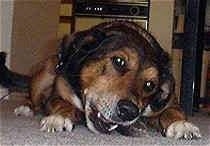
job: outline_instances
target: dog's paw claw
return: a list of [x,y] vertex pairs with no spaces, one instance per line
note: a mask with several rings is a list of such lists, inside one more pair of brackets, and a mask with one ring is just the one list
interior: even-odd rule
[[73,124],[71,120],[67,118],[65,118],[60,115],[52,115],[45,117],[41,120],[40,125],[41,123],[41,129],[39,130],[44,131],[51,132],[53,133],[59,131],[57,132],[66,131],[71,132],[73,128]]
[[20,106],[16,108],[15,108],[14,112],[16,116],[21,116],[32,117],[34,114],[32,110],[31,111],[30,107],[22,105]]
[[166,132],[166,136],[172,138],[178,139],[183,138],[187,140],[190,140],[196,138],[201,138],[201,134],[199,128],[192,124],[192,123],[185,121],[177,121],[173,123],[168,127],[168,128]]

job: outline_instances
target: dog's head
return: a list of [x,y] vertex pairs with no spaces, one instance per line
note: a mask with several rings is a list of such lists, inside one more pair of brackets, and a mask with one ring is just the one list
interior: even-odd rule
[[140,115],[148,117],[156,115],[163,111],[172,100],[174,87],[174,80],[170,70],[170,63],[168,55],[160,46],[154,38],[146,31],[134,23],[121,21],[113,21],[115,22],[103,23],[88,30],[76,33],[69,37],[65,37],[61,45],[61,50],[59,54],[60,62],[59,70],[73,87],[75,92],[82,101],[83,104],[88,127],[93,131],[107,133],[113,130],[119,125],[129,125],[136,121]]

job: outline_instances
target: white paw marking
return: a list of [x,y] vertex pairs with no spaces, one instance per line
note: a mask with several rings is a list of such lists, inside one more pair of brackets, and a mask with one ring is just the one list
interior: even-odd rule
[[32,117],[34,115],[32,110],[27,106],[21,105],[23,106],[18,106],[20,107],[15,108],[14,112],[16,116],[21,116]]
[[68,118],[64,118],[63,116],[59,115],[49,115],[51,116],[44,117],[41,121],[41,129],[39,130],[44,131],[51,132],[53,133],[57,131],[60,132],[65,130],[69,132],[71,132],[73,128],[73,124],[71,120]]
[[201,138],[201,134],[199,128],[192,124],[192,123],[185,121],[177,121],[173,123],[168,127],[168,128],[166,132],[166,136],[168,137],[177,139],[182,138],[189,140],[193,139],[194,138]]

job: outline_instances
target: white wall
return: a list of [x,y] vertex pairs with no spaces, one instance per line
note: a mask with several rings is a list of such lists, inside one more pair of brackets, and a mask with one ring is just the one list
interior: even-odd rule
[[150,0],[150,10],[149,27],[149,31],[158,41],[165,51],[166,51],[171,54],[172,52],[172,42],[173,28],[174,10],[174,1],[176,0]]
[[[7,62],[8,67],[10,64],[10,56],[12,40],[12,34],[13,10],[13,1],[15,0],[0,0],[0,35],[0,51],[4,51],[8,53]],[[3,96],[8,94],[8,90],[0,86],[0,100]],[[6,99],[5,97],[4,99]]]
[[10,62],[10,55],[9,55],[11,50],[12,38],[12,32],[13,16],[13,6],[14,0],[0,0],[0,21],[1,19],[0,28],[1,35],[0,38],[0,51],[4,51],[8,53],[7,63],[9,66]]

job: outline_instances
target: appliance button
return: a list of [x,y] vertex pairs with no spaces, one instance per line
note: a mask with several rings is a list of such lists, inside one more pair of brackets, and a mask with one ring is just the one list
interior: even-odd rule
[[135,16],[139,15],[140,11],[139,7],[134,6],[130,8],[129,11],[131,15]]

